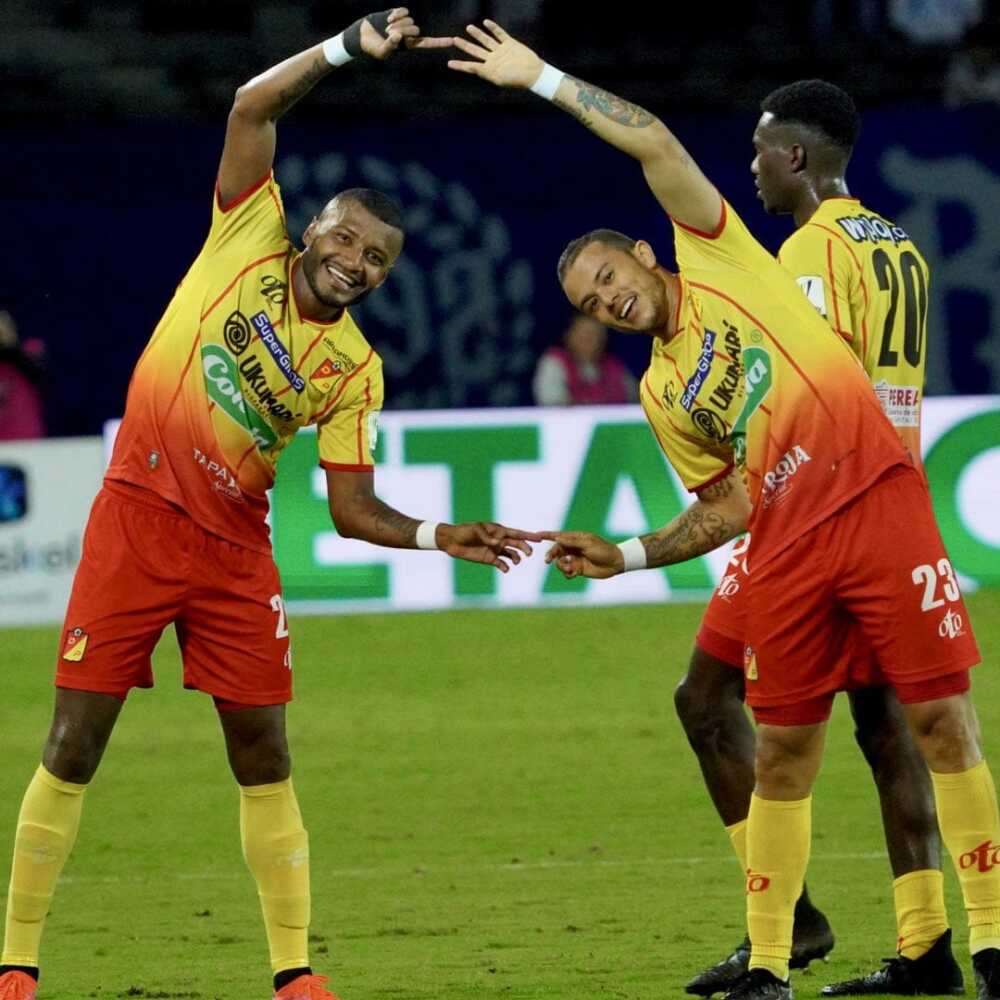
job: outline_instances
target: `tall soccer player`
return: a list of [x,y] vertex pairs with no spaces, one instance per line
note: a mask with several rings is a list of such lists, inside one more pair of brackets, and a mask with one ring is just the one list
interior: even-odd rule
[[[820,313],[859,358],[890,421],[918,464],[920,401],[924,379],[928,275],[926,263],[906,231],[851,197],[844,175],[861,125],[858,113],[848,93],[822,80],[803,80],[774,91],[762,103],[762,115],[754,133],[753,175],[766,211],[792,215],[798,229],[781,247],[779,258]],[[850,701],[858,742],[871,768],[878,792],[891,867],[897,927],[897,956],[869,975],[823,988],[824,995],[885,994],[957,994],[963,991],[962,973],[952,954],[940,866],[940,844],[930,779],[893,691],[883,684],[861,685],[866,677],[876,678],[869,647],[856,636]],[[707,608],[686,675],[676,693],[676,707],[721,818],[745,870],[745,827],[753,789],[754,735],[744,710],[745,542],[741,542]],[[721,962],[691,979],[687,992],[705,995],[730,987],[746,970],[749,954],[748,940]],[[809,955],[825,924],[805,896],[796,903],[792,967]]]
[[1000,818],[992,776],[983,758],[967,673],[980,659],[962,598],[938,532],[924,479],[882,411],[866,375],[847,345],[817,314],[792,277],[753,237],[668,128],[644,109],[551,67],[492,21],[453,41],[468,58],[449,61],[450,67],[502,86],[531,89],[571,114],[604,140],[637,160],[660,207],[672,217],[679,274],[662,269],[650,244],[610,230],[597,230],[572,241],[559,260],[559,275],[565,293],[578,309],[618,329],[652,336],[652,359],[641,386],[641,400],[662,448],[697,500],[661,529],[616,545],[590,532],[557,532],[546,558],[568,577],[606,578],[623,572],[677,563],[706,553],[751,528],[744,665],[748,701],[758,721],[755,785],[746,827],[749,968],[726,995],[734,1000],[792,997],[789,975],[794,907],[803,887],[811,840],[811,790],[822,759],[825,730],[835,692],[850,687],[850,639],[860,629],[899,700],[931,775],[943,838],[955,863],[969,918],[971,947],[979,997],[1000,997],[1000,868],[993,859],[1000,846]]
[[229,117],[207,240],[181,283],[136,367],[111,464],[90,516],[58,658],[54,719],[41,763],[24,797],[17,825],[0,976],[0,998],[30,1000],[36,996],[41,935],[57,879],[76,838],[84,797],[130,688],[152,686],[150,654],[165,626],[175,623],[184,663],[184,684],[214,697],[241,800],[241,834],[245,859],[258,888],[270,951],[275,996],[283,1000],[332,1000],[323,976],[313,975],[307,950],[310,903],[308,840],[291,783],[284,707],[291,697],[291,658],[285,610],[265,519],[278,456],[299,427],[316,424],[320,462],[326,471],[331,515],[340,534],[395,548],[443,549],[451,556],[507,569],[529,547],[493,524],[439,524],[407,517],[378,500],[373,488],[373,451],[383,386],[381,362],[347,311],[384,282],[404,243],[400,210],[389,197],[368,189],[348,189],[332,199],[304,233],[305,251],[298,251],[287,235],[280,193],[272,173],[277,120],[329,72],[353,59],[385,59],[401,46],[430,48],[404,7],[361,18],[341,34],[283,61],[239,89]]

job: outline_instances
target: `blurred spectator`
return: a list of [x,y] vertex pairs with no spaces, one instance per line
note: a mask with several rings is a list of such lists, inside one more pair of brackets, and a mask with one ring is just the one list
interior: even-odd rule
[[43,376],[45,349],[41,340],[31,339],[22,343],[19,339],[16,323],[10,313],[0,310],[0,440],[9,441],[44,437],[45,432],[40,384]]
[[534,376],[533,389],[536,404],[545,406],[562,405],[618,404],[638,401],[638,382],[621,361],[607,352],[607,332],[601,324],[589,316],[576,315],[563,336],[562,346],[552,346],[541,356]]
[[889,17],[893,26],[912,42],[922,45],[943,45],[959,43],[968,29],[981,21],[984,15],[983,0],[890,0]]
[[977,103],[990,103],[1000,106],[1000,32],[995,25],[982,24],[972,28],[966,37],[962,47],[954,57],[949,67],[945,83],[944,98],[946,106],[954,108]]

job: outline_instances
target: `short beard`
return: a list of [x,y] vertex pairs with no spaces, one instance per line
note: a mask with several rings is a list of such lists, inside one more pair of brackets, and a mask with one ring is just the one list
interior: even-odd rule
[[355,297],[346,303],[325,293],[319,288],[316,275],[321,265],[321,261],[315,261],[311,250],[307,249],[302,256],[302,264],[303,272],[312,292],[318,301],[328,307],[342,310],[357,305],[374,290],[370,287],[365,289]]

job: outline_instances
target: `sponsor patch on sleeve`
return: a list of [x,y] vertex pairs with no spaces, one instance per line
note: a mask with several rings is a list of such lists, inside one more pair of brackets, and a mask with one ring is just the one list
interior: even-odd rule
[[803,275],[796,278],[796,281],[810,302],[823,318],[828,316],[823,279],[819,276],[813,275]]
[[921,389],[916,386],[893,386],[883,379],[873,385],[881,407],[892,424],[897,427],[918,427],[921,402]]

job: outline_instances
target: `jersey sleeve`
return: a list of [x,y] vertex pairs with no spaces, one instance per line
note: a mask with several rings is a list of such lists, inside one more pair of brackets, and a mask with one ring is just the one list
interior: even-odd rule
[[675,255],[680,271],[723,271],[736,269],[747,272],[757,272],[762,268],[768,268],[777,266],[772,256],[753,236],[740,217],[723,198],[720,220],[714,232],[708,233],[674,221]]
[[859,277],[857,264],[841,241],[822,228],[807,223],[784,242],[777,259],[792,275],[810,302],[838,335],[848,342],[862,361],[863,344],[855,325],[852,305],[853,292]]
[[268,174],[227,204],[222,203],[217,182],[213,202],[211,226],[203,251],[210,254],[234,252],[244,255],[248,254],[273,252],[287,247],[288,243],[283,206],[279,187],[272,172]]
[[349,376],[351,380],[328,414],[317,423],[320,466],[328,470],[362,472],[374,469],[374,454],[377,443],[379,415],[384,403],[384,387],[381,362],[373,355],[373,363],[362,366]]
[[639,392],[640,402],[647,420],[666,458],[689,492],[695,493],[725,477],[735,467],[731,457],[716,449],[708,450],[707,443],[684,433],[672,425],[663,407],[650,390],[645,379],[640,382]]

